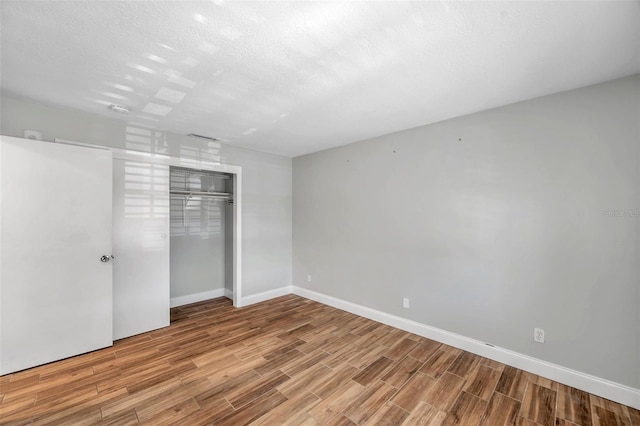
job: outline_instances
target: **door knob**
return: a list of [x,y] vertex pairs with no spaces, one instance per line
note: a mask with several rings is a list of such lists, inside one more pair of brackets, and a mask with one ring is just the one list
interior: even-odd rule
[[114,259],[114,257],[113,255],[104,255],[100,257],[100,261],[105,263],[111,261],[109,260]]

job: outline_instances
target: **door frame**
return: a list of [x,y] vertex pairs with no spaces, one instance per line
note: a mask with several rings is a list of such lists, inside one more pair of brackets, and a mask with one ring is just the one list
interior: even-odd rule
[[[212,162],[189,158],[174,157],[169,155],[149,153],[141,151],[128,150],[84,143],[55,138],[53,143],[67,144],[106,149],[111,150],[114,159],[131,160],[169,166],[174,166],[225,173],[233,175],[233,246],[232,250],[233,256],[233,307],[244,307],[242,300],[242,179],[242,167],[233,165]],[[167,187],[167,194],[170,188]]]

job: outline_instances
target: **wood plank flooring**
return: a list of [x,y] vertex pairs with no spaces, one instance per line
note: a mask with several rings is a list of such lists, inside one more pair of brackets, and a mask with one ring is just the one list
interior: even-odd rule
[[223,298],[173,309],[171,327],[115,342],[113,347],[0,377],[0,423],[10,425],[205,425],[455,425],[595,425],[640,425],[639,411],[478,356],[296,296],[291,295],[241,309],[234,309],[229,301]]

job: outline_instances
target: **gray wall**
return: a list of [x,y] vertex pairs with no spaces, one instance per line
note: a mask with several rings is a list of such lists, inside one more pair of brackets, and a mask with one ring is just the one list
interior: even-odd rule
[[115,120],[109,120],[78,111],[54,107],[11,97],[4,94],[0,100],[1,112],[0,133],[4,135],[22,137],[24,128],[42,132],[45,140],[58,138],[119,148],[161,153],[184,158],[198,158],[242,167],[242,229],[242,270],[243,296],[291,285],[292,230],[291,185],[292,159],[284,157],[159,131],[151,131],[136,123],[129,124]]
[[[640,389],[640,278],[639,257],[640,76],[632,77],[536,99],[393,134],[293,159],[293,276],[295,285],[453,332]],[[533,327],[546,329],[546,344],[533,343]],[[410,297],[411,309],[402,309],[402,297]]]
[[[232,257],[232,240],[228,250],[226,250],[227,239],[226,235],[227,223],[226,210],[226,200],[202,199],[190,200],[190,206],[187,210],[187,217],[186,228],[183,218],[182,197],[176,197],[172,200],[171,209],[170,272],[170,294],[172,298],[176,297],[196,294],[225,288],[226,268],[228,264],[226,257],[228,252]],[[232,280],[230,290],[233,291]],[[229,217],[233,217],[232,211]],[[229,268],[233,268],[232,262]]]

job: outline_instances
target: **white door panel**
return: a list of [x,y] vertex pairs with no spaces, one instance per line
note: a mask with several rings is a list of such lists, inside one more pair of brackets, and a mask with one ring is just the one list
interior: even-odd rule
[[112,345],[112,261],[104,263],[99,260],[102,255],[112,255],[112,168],[110,151],[1,136],[0,144],[0,375]]
[[114,265],[114,322],[113,327],[114,339],[119,339],[167,326],[170,320],[169,251],[169,167],[165,165],[115,158],[113,164],[113,188],[114,252],[117,261]]

